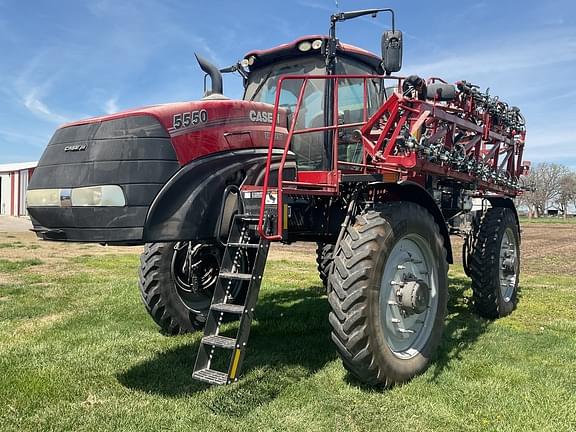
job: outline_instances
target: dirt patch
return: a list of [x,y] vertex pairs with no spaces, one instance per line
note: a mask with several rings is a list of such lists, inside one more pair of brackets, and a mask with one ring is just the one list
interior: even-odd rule
[[531,274],[549,274],[571,276],[576,276],[576,269],[574,266],[574,257],[576,257],[576,225],[568,224],[527,224],[522,227],[523,231],[522,236],[522,271]]
[[28,333],[34,331],[42,330],[47,328],[55,324],[64,320],[71,313],[58,313],[56,314],[52,314],[39,317],[34,317],[27,320],[23,322],[16,326],[14,333],[20,335],[23,333]]
[[6,233],[25,232],[32,229],[32,224],[29,218],[25,217],[0,216],[0,233]]
[[9,274],[1,272],[0,273],[0,285],[6,285],[10,284],[14,282],[13,278],[11,278]]
[[[539,224],[533,223],[521,225],[522,232],[521,255],[521,272],[525,274],[548,274],[572,276],[576,275],[576,269],[574,265],[574,257],[576,257],[576,225],[568,224]],[[461,263],[461,256],[462,238],[452,237],[452,244],[455,263]]]

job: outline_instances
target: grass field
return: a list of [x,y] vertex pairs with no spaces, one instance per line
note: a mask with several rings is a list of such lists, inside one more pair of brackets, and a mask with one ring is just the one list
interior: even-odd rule
[[158,430],[237,431],[331,430],[490,431],[576,431],[576,231],[576,225],[529,225],[524,226],[522,292],[519,308],[509,317],[492,323],[472,315],[468,302],[469,284],[459,264],[451,267],[449,314],[440,353],[429,371],[405,385],[384,391],[362,387],[347,376],[329,339],[328,306],[315,270],[314,256],[302,249],[279,247],[273,250],[265,278],[242,381],[232,386],[212,387],[191,380],[191,371],[200,335],[162,336],[141,305],[136,283],[139,249],[104,248],[90,245],[67,245],[38,242],[27,234],[0,234],[0,431],[71,430],[75,431]]
[[536,218],[520,217],[521,224],[550,224],[554,225],[563,224],[576,224],[576,217],[569,217],[565,219],[561,217],[546,217]]

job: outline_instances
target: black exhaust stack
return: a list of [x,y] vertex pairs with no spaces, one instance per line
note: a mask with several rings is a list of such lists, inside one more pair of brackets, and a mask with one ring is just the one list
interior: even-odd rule
[[211,90],[205,92],[205,96],[209,96],[213,94],[223,94],[223,84],[222,75],[217,67],[212,64],[204,58],[195,53],[195,55],[197,60],[201,68],[206,74],[210,76],[212,86]]

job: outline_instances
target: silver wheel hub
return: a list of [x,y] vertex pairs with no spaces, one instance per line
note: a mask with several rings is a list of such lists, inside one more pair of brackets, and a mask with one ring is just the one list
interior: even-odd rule
[[386,343],[395,356],[404,359],[412,358],[424,348],[431,334],[435,319],[438,306],[438,277],[433,253],[427,241],[418,234],[408,234],[400,239],[392,249],[385,265],[380,290],[380,300],[381,322]]
[[505,302],[511,301],[514,292],[516,288],[519,267],[518,256],[518,249],[516,239],[511,228],[507,228],[503,235],[500,248],[499,265],[499,270],[500,290],[502,298]]
[[402,287],[397,292],[397,294],[399,305],[406,317],[413,314],[420,314],[426,311],[430,299],[429,288],[425,282],[421,280],[409,280],[404,282]]

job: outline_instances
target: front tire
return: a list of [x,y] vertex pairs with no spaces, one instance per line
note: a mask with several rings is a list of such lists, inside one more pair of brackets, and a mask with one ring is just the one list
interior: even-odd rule
[[366,384],[389,386],[407,381],[427,368],[440,341],[446,315],[447,293],[447,273],[448,267],[443,239],[433,218],[423,207],[407,202],[394,202],[381,205],[356,217],[355,223],[349,226],[336,252],[329,280],[329,300],[332,310],[329,317],[332,328],[332,338],[345,367],[351,374]]
[[139,286],[142,300],[149,314],[160,327],[163,332],[170,335],[192,332],[203,328],[210,305],[214,288],[218,275],[222,252],[220,248],[210,244],[187,242],[155,243],[146,244],[141,259],[141,265],[139,271]]

